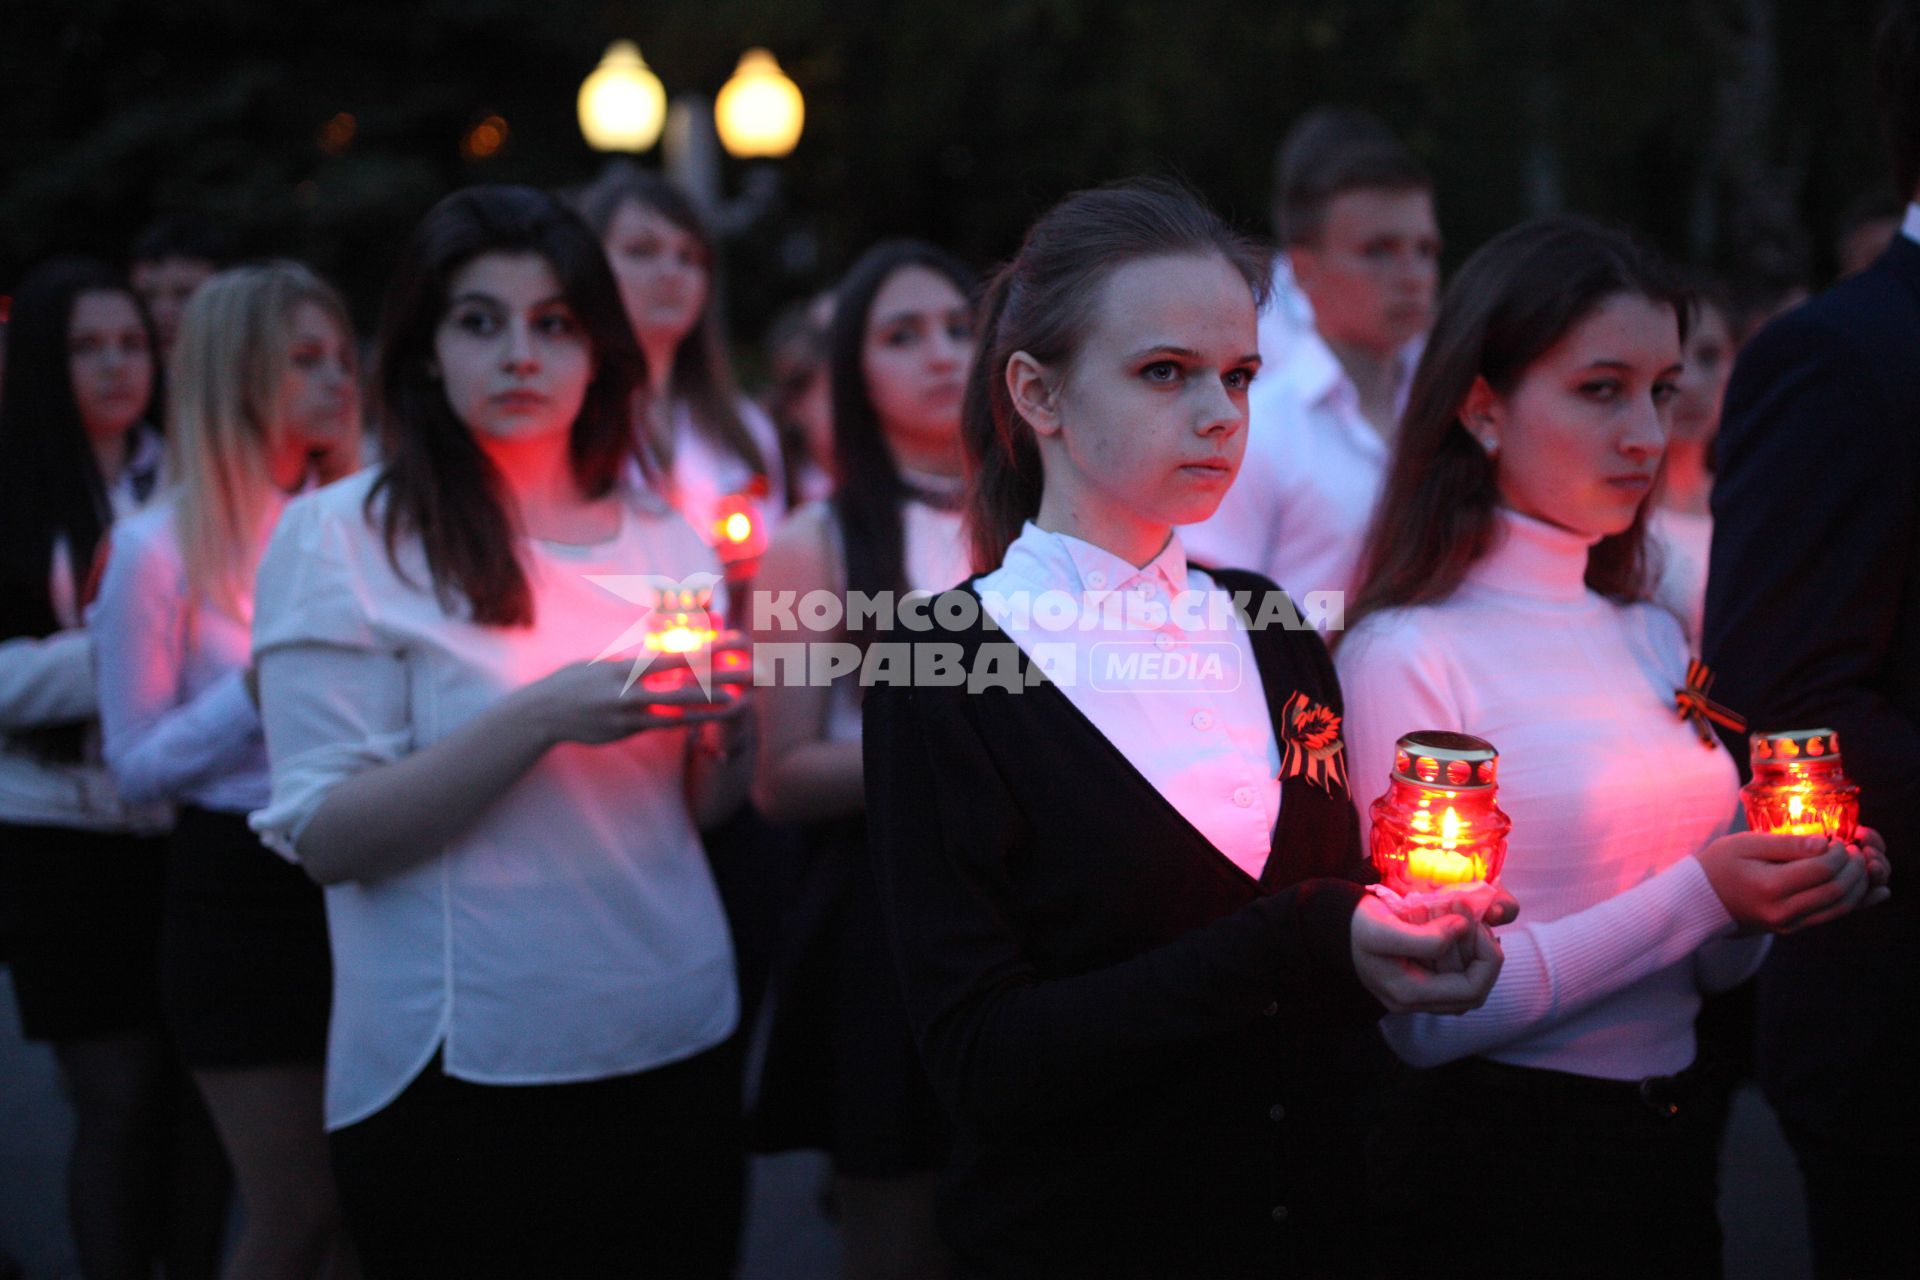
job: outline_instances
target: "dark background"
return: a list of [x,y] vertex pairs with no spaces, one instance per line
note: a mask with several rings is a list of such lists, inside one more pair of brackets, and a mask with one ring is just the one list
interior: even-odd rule
[[[367,324],[396,245],[422,211],[444,192],[472,182],[581,183],[599,166],[575,124],[575,93],[612,38],[632,37],[669,92],[716,93],[745,46],[769,45],[807,97],[807,129],[797,151],[781,164],[783,207],[732,240],[727,288],[737,332],[753,340],[777,306],[822,285],[881,234],[923,234],[983,265],[1009,252],[1032,215],[1071,188],[1144,171],[1182,175],[1243,226],[1265,232],[1274,147],[1298,112],[1326,101],[1377,111],[1434,169],[1450,265],[1494,231],[1534,211],[1568,207],[1634,225],[1682,260],[1742,280],[1799,272],[1824,283],[1841,210],[1884,175],[1865,70],[1875,5],[1868,0],[1188,0],[652,0],[0,0],[0,293],[44,255],[79,250],[119,259],[136,230],[158,212],[197,211],[219,219],[246,253],[300,255],[340,282]],[[462,152],[469,129],[492,115],[507,122],[505,142],[486,158]],[[350,139],[325,128],[342,111],[355,120]],[[727,161],[728,190],[740,189],[742,169]]]

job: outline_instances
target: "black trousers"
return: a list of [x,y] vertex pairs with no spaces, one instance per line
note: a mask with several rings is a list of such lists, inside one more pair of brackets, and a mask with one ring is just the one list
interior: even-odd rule
[[1554,1277],[1558,1280],[1720,1279],[1721,1234],[1717,1216],[1717,1134],[1713,1087],[1688,1075],[1648,1086],[1496,1064],[1476,1057],[1412,1075],[1391,1101],[1369,1145],[1369,1174],[1376,1272],[1383,1276]]
[[438,1057],[388,1108],[331,1135],[332,1155],[345,1217],[369,1280],[506,1277],[720,1280],[732,1273],[741,1219],[742,1165],[735,1043],[730,1043],[683,1062],[608,1080],[562,1085],[496,1086],[474,1084],[446,1076]]

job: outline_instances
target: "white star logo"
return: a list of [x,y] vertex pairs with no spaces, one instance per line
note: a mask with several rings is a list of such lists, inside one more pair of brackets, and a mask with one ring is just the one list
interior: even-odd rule
[[631,648],[636,649],[632,667],[622,693],[630,690],[657,658],[664,654],[681,659],[707,698],[712,700],[712,641],[718,629],[708,610],[714,588],[722,579],[712,572],[697,572],[679,580],[660,574],[584,575],[588,581],[622,599],[643,606],[644,613],[592,661],[605,661]]

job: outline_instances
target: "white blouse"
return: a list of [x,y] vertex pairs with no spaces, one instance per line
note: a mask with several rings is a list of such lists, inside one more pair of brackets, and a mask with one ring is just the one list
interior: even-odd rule
[[1475,1053],[1513,1064],[1618,1080],[1670,1074],[1688,1067],[1695,1054],[1694,1020],[1702,992],[1734,985],[1759,966],[1767,939],[1726,940],[1735,927],[1693,854],[1735,827],[1739,779],[1726,749],[1706,747],[1674,708],[1689,656],[1679,620],[1656,604],[1617,605],[1586,588],[1587,539],[1517,514],[1503,512],[1498,543],[1447,601],[1370,616],[1346,637],[1336,656],[1346,706],[1345,733],[1362,821],[1385,786],[1396,738],[1414,729],[1452,730],[1486,738],[1501,752],[1498,800],[1514,822],[1502,881],[1520,902],[1520,919],[1498,931],[1506,962],[1486,1005],[1466,1015],[1393,1014],[1381,1024],[1391,1044],[1408,1062],[1426,1067]]
[[[203,600],[191,600],[177,529],[177,499],[168,497],[116,525],[99,595],[87,616],[93,642],[104,755],[123,796],[131,802],[177,800],[224,812],[243,813],[267,804],[269,787],[266,745],[257,710],[246,691],[244,677],[250,662],[250,601],[242,601],[248,617],[235,617]],[[268,530],[284,504],[276,498],[265,515]]]
[[1258,878],[1269,855],[1280,806],[1280,752],[1248,632],[1230,608],[1230,597],[1204,572],[1188,566],[1178,533],[1144,569],[1081,539],[1042,530],[1028,521],[998,568],[975,583],[986,612],[1113,745],[1213,845],[1250,875]]
[[[720,503],[725,497],[746,490],[755,474],[740,458],[720,446],[699,429],[685,400],[678,400],[672,408],[673,462],[670,476],[660,485],[672,503],[701,537],[711,543]],[[784,478],[777,429],[761,408],[743,397],[736,402],[736,411],[760,450],[767,467],[768,496],[757,500],[764,532],[770,536],[783,517]]]
[[[326,888],[335,988],[327,1067],[326,1124],[335,1130],[381,1110],[441,1051],[449,1075],[491,1085],[548,1083],[608,1078],[687,1058],[725,1039],[738,1020],[729,931],[684,792],[687,730],[655,730],[606,745],[557,744],[434,856],[391,876]],[[441,740],[512,690],[600,652],[636,622],[640,609],[589,579],[597,575],[715,573],[714,558],[684,521],[649,495],[632,494],[614,539],[578,548],[528,539],[520,543],[536,607],[532,627],[483,627],[447,614],[437,603],[418,542],[402,541],[399,575],[362,507],[378,472],[364,472],[291,502],[268,548],[258,576],[253,641],[272,768],[272,802],[251,820],[268,844],[294,859],[303,827],[340,780]]]
[[[97,729],[90,726],[82,760],[48,760],[28,745],[14,743],[11,733],[93,720],[98,714],[93,639],[80,616],[87,569],[76,565],[64,536],[54,541],[49,568],[49,591],[53,612],[62,629],[44,638],[18,637],[0,641],[0,822],[146,834],[164,831],[173,817],[167,804],[126,800],[100,756]],[[127,464],[107,496],[115,521],[131,517],[164,482],[164,449],[158,432],[144,425],[136,428]],[[113,531],[103,533],[102,547],[110,551]]]

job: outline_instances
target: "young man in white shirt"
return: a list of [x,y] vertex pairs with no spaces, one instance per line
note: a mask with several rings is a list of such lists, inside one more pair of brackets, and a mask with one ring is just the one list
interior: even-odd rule
[[[1296,125],[1282,145],[1276,175],[1274,222],[1284,249],[1275,265],[1275,289],[1259,328],[1263,368],[1251,391],[1249,447],[1240,477],[1212,519],[1181,531],[1191,556],[1198,562],[1263,571],[1301,600],[1316,592],[1351,592],[1357,584],[1358,559],[1391,452],[1397,418],[1436,303],[1439,243],[1430,176],[1381,123],[1361,113],[1329,108],[1312,112]],[[1336,629],[1343,612],[1323,597],[1312,613]]]

